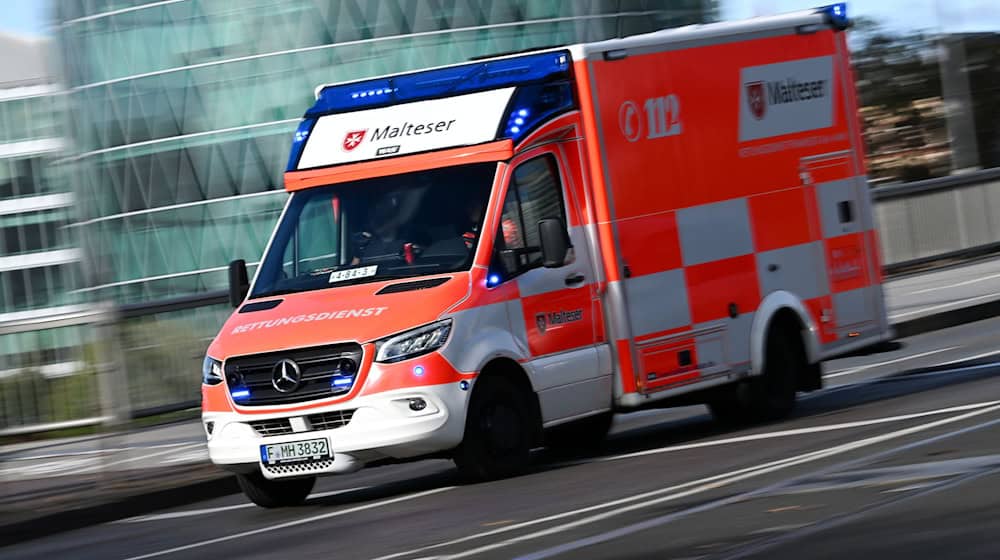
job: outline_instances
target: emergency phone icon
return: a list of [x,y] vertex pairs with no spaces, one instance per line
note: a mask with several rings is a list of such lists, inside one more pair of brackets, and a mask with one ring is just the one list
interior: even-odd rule
[[626,101],[620,106],[619,115],[619,123],[622,133],[629,142],[636,142],[642,135],[642,128],[639,107],[632,101]]

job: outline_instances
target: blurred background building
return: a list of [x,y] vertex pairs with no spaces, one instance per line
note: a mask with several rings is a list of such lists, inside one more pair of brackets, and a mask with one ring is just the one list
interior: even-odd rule
[[[48,317],[77,311],[80,254],[71,232],[73,197],[64,166],[56,164],[66,153],[69,145],[64,135],[65,98],[53,71],[49,40],[0,33],[0,323],[23,321],[43,321]],[[0,337],[0,379],[16,376],[28,369],[35,375],[52,378],[75,374],[79,369],[77,350],[80,345],[79,332],[71,327],[21,333]],[[12,403],[0,402],[0,408],[10,411]]]

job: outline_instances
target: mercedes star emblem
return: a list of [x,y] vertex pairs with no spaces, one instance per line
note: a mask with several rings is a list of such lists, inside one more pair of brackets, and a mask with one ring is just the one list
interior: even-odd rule
[[272,385],[279,393],[289,393],[294,391],[301,385],[301,372],[297,363],[290,359],[283,359],[275,364],[272,370]]

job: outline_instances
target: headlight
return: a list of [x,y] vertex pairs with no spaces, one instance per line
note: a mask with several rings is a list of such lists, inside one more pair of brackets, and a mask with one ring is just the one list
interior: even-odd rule
[[203,363],[203,384],[208,385],[216,385],[222,382],[224,378],[222,368],[222,364],[218,361],[206,356]]
[[376,343],[377,351],[375,361],[379,362],[388,363],[400,361],[428,353],[443,346],[447,340],[452,326],[452,319],[448,319],[411,330]]

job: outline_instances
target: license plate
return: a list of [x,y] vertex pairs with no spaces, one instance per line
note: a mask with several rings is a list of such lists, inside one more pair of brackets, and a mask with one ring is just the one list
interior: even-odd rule
[[325,459],[330,458],[329,444],[327,438],[261,445],[261,459],[263,463],[271,465],[294,462]]

